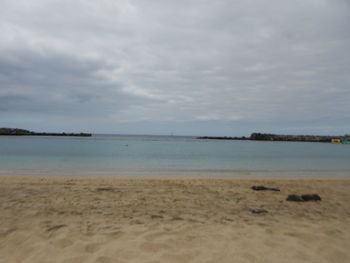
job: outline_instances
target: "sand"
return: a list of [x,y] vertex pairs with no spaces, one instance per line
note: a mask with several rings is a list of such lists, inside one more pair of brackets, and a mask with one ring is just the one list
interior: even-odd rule
[[[153,179],[140,178],[132,179],[115,178],[16,176],[0,176],[0,263],[20,262],[31,263],[55,262],[64,263],[94,262],[99,263],[145,262],[149,263],[164,262],[199,262],[203,263],[248,262],[294,262],[320,263],[325,262],[350,262],[350,179],[183,179],[179,178]],[[286,198],[288,194],[303,194],[306,193],[318,193],[323,201],[313,202],[287,202]],[[250,190],[251,185],[262,185],[281,188],[281,192]],[[251,209],[264,209],[269,212],[265,214],[252,214]]]

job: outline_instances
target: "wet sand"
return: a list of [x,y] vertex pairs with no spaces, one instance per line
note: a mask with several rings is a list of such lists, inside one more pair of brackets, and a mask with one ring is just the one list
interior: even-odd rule
[[[65,263],[94,262],[104,263],[113,262],[143,262],[147,263],[166,262],[286,262],[345,262],[350,262],[350,179],[255,179],[163,178],[137,178],[133,179],[110,177],[100,178],[92,177],[12,176],[0,176],[0,263],[23,262],[30,263],[53,262]],[[323,201],[311,202],[286,202],[287,194],[313,194],[318,193]],[[253,185],[262,185],[281,188],[281,192],[267,191],[254,191],[249,188]],[[264,209],[269,211],[265,214],[252,214],[251,209]]]

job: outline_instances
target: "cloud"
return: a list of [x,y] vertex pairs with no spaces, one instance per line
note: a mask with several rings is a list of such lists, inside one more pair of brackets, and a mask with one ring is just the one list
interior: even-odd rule
[[102,123],[114,129],[118,124],[128,122],[183,122],[214,121],[223,123],[244,120],[255,123],[265,122],[283,125],[284,121],[299,121],[299,125],[321,119],[326,122],[336,118],[341,122],[346,119],[350,111],[350,55],[348,51],[350,44],[350,6],[346,0],[254,1],[135,1],[129,0],[77,1],[31,0],[13,1],[3,0],[0,12],[0,31],[2,38],[0,45],[0,118],[4,119],[25,117],[32,119],[41,118],[74,128],[81,124],[92,129]]

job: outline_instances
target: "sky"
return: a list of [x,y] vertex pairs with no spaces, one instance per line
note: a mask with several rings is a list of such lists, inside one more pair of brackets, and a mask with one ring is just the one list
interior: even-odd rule
[[0,0],[0,127],[15,127],[38,131],[131,134],[243,136],[255,132],[267,132],[285,134],[330,134],[334,135],[350,133],[350,0],[344,0],[209,0],[39,0]]

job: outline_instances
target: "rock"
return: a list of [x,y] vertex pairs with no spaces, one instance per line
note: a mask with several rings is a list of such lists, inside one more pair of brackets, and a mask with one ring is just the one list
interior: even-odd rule
[[264,209],[253,209],[252,208],[251,213],[256,214],[263,214],[268,213],[268,211]]
[[317,194],[309,194],[299,195],[291,194],[293,195],[288,195],[287,200],[288,201],[307,202],[305,201],[321,201],[321,197]]
[[300,195],[291,194],[293,195],[288,195],[287,199],[285,200],[289,201],[302,202],[304,201]]
[[279,191],[281,190],[279,188],[275,188],[262,186],[253,186],[250,188],[257,191],[264,190]]
[[305,194],[300,197],[305,201],[321,201],[321,197],[317,194]]

